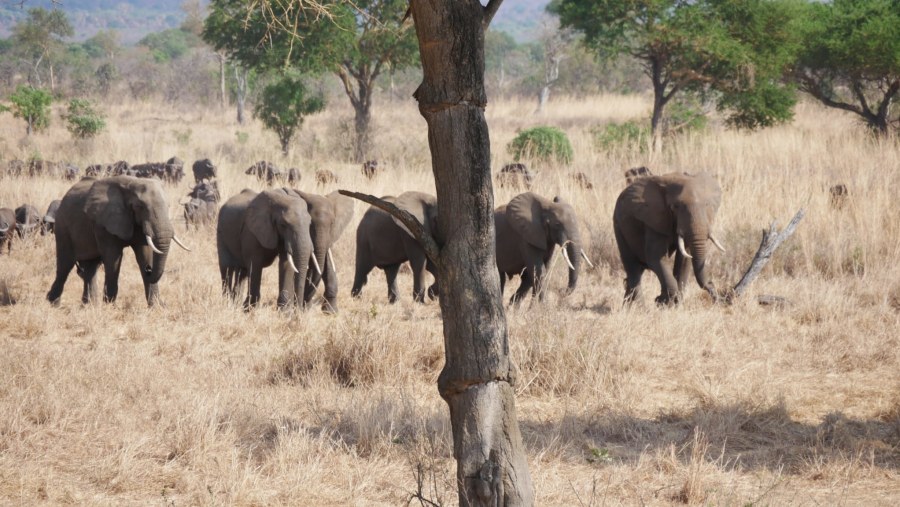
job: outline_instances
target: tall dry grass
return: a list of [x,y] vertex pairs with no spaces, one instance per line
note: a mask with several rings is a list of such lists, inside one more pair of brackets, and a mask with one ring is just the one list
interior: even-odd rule
[[[530,101],[493,102],[487,109],[495,169],[510,159],[503,149],[519,129],[545,123],[560,126],[570,135],[576,154],[572,168],[539,167],[535,192],[566,197],[578,209],[596,268],[585,273],[574,296],[508,309],[511,351],[518,365],[518,410],[539,505],[801,504],[894,505],[900,501],[900,329],[900,203],[900,148],[895,142],[872,140],[849,117],[803,103],[793,124],[750,134],[720,128],[671,140],[662,154],[596,151],[590,128],[646,115],[649,105],[642,97],[604,96],[585,100],[555,99],[538,118]],[[187,184],[167,187],[176,228],[194,252],[173,251],[161,290],[165,306],[148,310],[129,252],[116,305],[81,306],[78,277],[72,276],[58,308],[43,300],[53,278],[53,238],[39,236],[14,244],[12,256],[0,255],[0,283],[17,302],[0,310],[0,503],[104,505],[190,504],[339,505],[455,504],[454,467],[447,413],[434,385],[444,359],[438,305],[413,305],[409,274],[401,275],[402,301],[388,306],[383,275],[374,273],[360,300],[349,299],[354,251],[352,226],[334,250],[339,267],[341,312],[333,317],[314,310],[280,313],[275,308],[275,275],[264,274],[262,307],[248,314],[220,297],[213,229],[185,231],[176,201],[187,191]],[[255,124],[236,126],[229,111],[169,110],[160,104],[134,103],[109,108],[109,131],[92,142],[74,143],[57,120],[49,132],[23,141],[24,126],[7,118],[0,126],[0,160],[35,155],[78,163],[210,158],[220,166],[224,196],[261,185],[242,171],[260,158],[303,170],[300,188],[323,193],[340,187],[384,195],[412,189],[434,191],[424,123],[411,102],[382,104],[375,116],[377,157],[388,172],[370,183],[346,159],[351,111],[338,105],[308,120],[290,157],[281,157],[275,137]],[[646,164],[656,171],[714,171],[725,190],[717,227],[729,250],[712,261],[720,286],[736,283],[758,244],[761,229],[777,218],[783,223],[801,206],[809,210],[795,235],[779,250],[748,298],[730,307],[714,306],[693,286],[679,308],[659,309],[650,304],[657,282],[648,273],[646,302],[622,309],[622,276],[611,231],[611,213],[626,168]],[[0,206],[14,207],[28,201],[42,208],[65,192],[70,183],[44,178],[0,179]],[[852,196],[843,210],[831,209],[828,186],[845,182]],[[772,309],[754,304],[755,293],[785,295],[791,305]],[[318,168],[333,169],[340,183],[317,188],[311,174]],[[594,190],[582,190],[568,175],[582,171],[593,180]],[[554,290],[566,284],[561,263],[550,272]],[[518,191],[497,188],[496,203],[504,203]]]

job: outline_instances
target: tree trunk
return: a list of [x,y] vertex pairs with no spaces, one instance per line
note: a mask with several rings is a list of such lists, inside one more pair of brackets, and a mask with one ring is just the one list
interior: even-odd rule
[[227,108],[226,80],[225,78],[226,66],[226,59],[225,55],[221,53],[217,53],[219,61],[220,87],[220,95],[221,105],[223,109]]
[[245,121],[244,107],[247,89],[247,83],[248,71],[235,65],[234,70],[236,82],[236,106],[237,120],[240,125],[244,125]]
[[[355,131],[354,154],[354,161],[358,163],[364,162],[369,159],[370,146],[370,131],[371,107],[371,88],[360,86],[360,102],[354,103],[355,115]],[[366,96],[363,96],[364,92]]]
[[49,68],[49,72],[50,84],[51,92],[55,91],[55,84],[54,71],[52,62],[48,64]]
[[414,95],[426,121],[439,207],[438,224],[444,243],[436,263],[441,286],[440,303],[443,321],[446,362],[438,380],[439,391],[449,407],[457,469],[459,500],[461,506],[533,505],[533,490],[517,421],[514,397],[515,368],[509,356],[507,329],[495,257],[494,205],[490,167],[490,143],[484,113],[486,102],[484,86],[484,29],[501,1],[492,0],[484,7],[476,1],[411,0],[411,11],[417,33],[423,70],[423,81]]

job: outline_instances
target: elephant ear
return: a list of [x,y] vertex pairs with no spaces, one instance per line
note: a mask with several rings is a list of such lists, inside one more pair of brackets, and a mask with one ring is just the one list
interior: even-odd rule
[[335,219],[332,225],[331,235],[332,241],[336,241],[352,219],[354,214],[355,204],[354,199],[342,195],[335,191],[325,196],[332,204]]
[[134,221],[132,209],[128,203],[126,194],[128,190],[122,188],[114,179],[97,180],[89,189],[83,211],[93,222],[102,227],[112,234],[124,240],[130,240],[134,233]]
[[507,212],[507,218],[514,231],[518,234],[529,244],[540,249],[545,249],[547,245],[547,231],[544,216],[544,206],[543,199],[529,191],[515,197],[509,202],[506,208]]
[[270,199],[264,194],[260,194],[249,203],[245,220],[244,227],[249,228],[252,233],[264,248],[271,250],[276,249],[278,242],[278,234],[272,218],[271,208],[273,204]]
[[647,227],[661,234],[667,235],[672,234],[675,229],[675,222],[673,212],[669,205],[671,195],[680,191],[677,184],[656,176],[641,178],[625,190],[633,193],[633,202],[636,207],[634,211],[634,216]]
[[[436,197],[419,192],[404,192],[395,199],[394,204],[399,208],[408,212],[416,218],[419,223],[423,225],[425,232],[433,237],[437,218],[436,205]],[[411,237],[414,237],[410,231],[396,218],[392,216],[392,220],[407,234]]]

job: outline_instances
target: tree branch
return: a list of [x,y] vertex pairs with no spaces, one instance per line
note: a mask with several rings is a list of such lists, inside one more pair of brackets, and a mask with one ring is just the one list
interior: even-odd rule
[[394,204],[368,194],[360,193],[341,189],[337,191],[343,195],[357,199],[379,208],[401,222],[423,248],[427,256],[435,265],[440,266],[440,248],[434,238],[428,234],[424,227],[411,213],[398,207]]
[[782,232],[777,232],[776,227],[776,221],[773,221],[768,230],[763,230],[763,234],[761,244],[752,261],[750,266],[739,282],[726,296],[726,302],[731,303],[742,295],[756,278],[768,262],[775,251],[783,242],[793,234],[797,226],[804,216],[806,212],[802,207],[792,219]]
[[350,99],[353,106],[358,108],[359,100],[355,93],[346,64],[340,64],[335,72],[341,81],[343,85],[346,94]]
[[487,30],[494,16],[498,10],[503,0],[489,0],[488,4],[484,8],[484,15],[482,25],[483,30]]

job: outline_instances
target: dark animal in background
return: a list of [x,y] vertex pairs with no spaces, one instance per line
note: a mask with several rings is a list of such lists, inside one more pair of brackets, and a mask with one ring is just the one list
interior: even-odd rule
[[184,178],[184,162],[179,158],[174,156],[166,161],[163,174],[159,177],[165,181],[172,183],[178,183]]
[[593,184],[590,180],[588,176],[583,172],[578,172],[571,175],[572,179],[573,179],[577,186],[587,190],[593,189]]
[[299,169],[295,168],[290,168],[287,172],[287,179],[288,183],[293,184],[299,184],[301,178],[301,174]]
[[338,178],[332,171],[325,169],[318,169],[315,173],[315,178],[318,185],[324,185],[330,183],[338,183]]
[[105,167],[106,176],[116,176],[123,175],[136,176],[135,171],[131,167],[129,163],[125,161],[117,161]]
[[187,195],[191,199],[184,204],[184,215],[187,226],[194,225],[199,228],[200,226],[212,224],[216,219],[220,197],[217,182],[204,179],[199,183],[195,185]]
[[255,175],[259,181],[266,181],[267,184],[272,185],[277,181],[283,181],[284,175],[280,169],[269,161],[258,161],[245,170],[245,174],[250,175]]
[[104,167],[99,164],[94,164],[88,166],[85,170],[85,175],[88,177],[101,177],[104,171]]
[[362,173],[366,178],[371,179],[375,178],[379,173],[379,162],[376,160],[369,160],[364,162],[362,166]]
[[68,179],[72,179],[76,178],[80,170],[77,166],[67,162],[55,162],[47,160],[36,160],[23,161],[14,159],[8,162],[6,174],[10,176],[24,176],[35,177],[39,176],[56,177]]
[[849,202],[850,194],[847,185],[842,183],[831,186],[829,190],[831,197],[831,206],[833,209],[840,210]]
[[534,180],[534,176],[529,171],[525,163],[511,163],[503,166],[500,171],[497,177],[499,187],[521,188],[530,189]]
[[644,166],[640,166],[642,167],[637,167],[628,169],[624,174],[626,179],[626,184],[629,185],[638,179],[652,176],[650,169]]
[[20,238],[28,237],[42,229],[42,216],[35,206],[28,204],[24,204],[15,209],[16,224],[16,228]]
[[70,164],[66,164],[64,172],[64,178],[67,180],[72,181],[78,178],[80,172],[80,168]]
[[194,176],[195,182],[199,184],[201,182],[205,179],[212,180],[217,177],[217,167],[212,163],[210,159],[206,158],[194,162],[192,166],[192,171]]
[[7,253],[11,253],[11,246],[16,226],[16,218],[14,210],[7,208],[0,208],[0,252],[1,254],[4,244],[7,248]]
[[7,167],[7,174],[10,176],[20,176],[26,173],[26,162],[17,159],[13,159],[8,162]]
[[58,199],[51,202],[47,210],[42,219],[43,225],[42,234],[48,233],[53,234],[55,230],[56,217],[61,201]]

